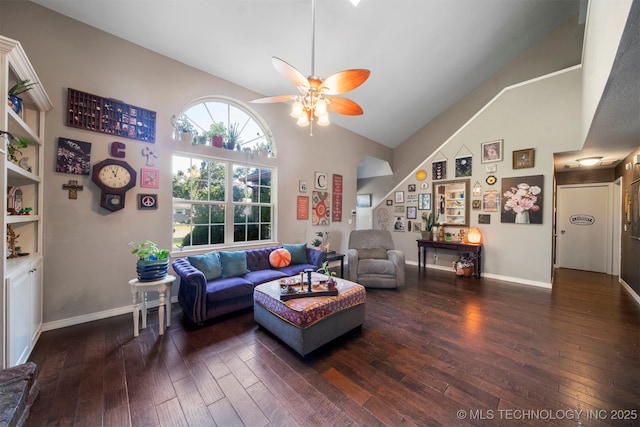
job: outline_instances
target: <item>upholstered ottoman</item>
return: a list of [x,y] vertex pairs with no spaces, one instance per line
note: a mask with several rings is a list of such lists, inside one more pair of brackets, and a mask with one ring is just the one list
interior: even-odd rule
[[356,283],[341,279],[337,279],[337,288],[339,292],[337,296],[324,296],[293,299],[286,301],[281,301],[279,279],[259,285],[254,290],[254,317],[256,322],[276,336],[304,357],[314,350],[353,329],[360,327],[364,323],[365,313],[366,292],[364,287]]

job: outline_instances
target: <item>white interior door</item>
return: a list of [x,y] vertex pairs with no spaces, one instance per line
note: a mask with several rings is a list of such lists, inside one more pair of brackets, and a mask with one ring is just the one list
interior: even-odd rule
[[557,197],[557,256],[556,263],[560,267],[606,273],[610,274],[611,264],[612,232],[611,217],[612,205],[610,184],[595,184],[593,185],[569,186],[558,186]]

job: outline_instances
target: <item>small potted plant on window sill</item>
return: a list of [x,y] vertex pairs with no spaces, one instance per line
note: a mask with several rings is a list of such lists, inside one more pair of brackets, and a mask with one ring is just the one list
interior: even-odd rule
[[138,275],[138,280],[142,282],[154,281],[163,279],[168,274],[169,260],[169,250],[158,248],[157,244],[148,240],[137,244],[131,240],[128,244],[133,248],[131,253],[138,256],[136,268]]
[[196,132],[194,127],[187,117],[185,115],[181,115],[178,119],[174,115],[172,121],[173,122],[174,130],[173,138],[178,141],[192,143],[194,136]]

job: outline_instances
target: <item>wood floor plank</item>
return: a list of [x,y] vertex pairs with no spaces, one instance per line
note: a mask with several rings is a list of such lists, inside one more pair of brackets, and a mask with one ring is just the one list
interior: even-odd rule
[[[160,337],[156,312],[151,313],[148,327],[134,338],[130,314],[43,333],[30,358],[38,365],[39,394],[25,426],[149,426],[172,425],[205,426],[443,426],[456,425],[581,426],[594,427],[615,425],[640,426],[640,307],[612,275],[557,269],[552,290],[486,279],[462,279],[447,271],[419,272],[415,266],[407,266],[405,286],[398,290],[368,289],[366,315],[362,329],[341,338],[303,358],[254,322],[250,309],[207,322],[201,328],[188,322],[175,304],[172,311],[172,326]],[[584,411],[581,419],[539,417],[543,411]],[[637,418],[617,421],[596,416],[623,409]]]

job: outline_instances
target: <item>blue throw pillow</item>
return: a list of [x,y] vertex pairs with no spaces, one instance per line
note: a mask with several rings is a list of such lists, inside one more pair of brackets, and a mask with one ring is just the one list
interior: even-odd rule
[[283,248],[289,251],[291,255],[291,264],[308,264],[307,257],[307,250],[306,243],[302,244],[283,244]]
[[246,255],[244,251],[238,251],[228,252],[220,251],[219,254],[222,267],[222,278],[227,278],[231,277],[242,276],[249,272],[246,261]]
[[221,277],[222,271],[220,260],[216,252],[211,252],[206,254],[194,256],[188,256],[187,258],[191,265],[203,273],[207,281],[210,281]]

